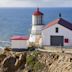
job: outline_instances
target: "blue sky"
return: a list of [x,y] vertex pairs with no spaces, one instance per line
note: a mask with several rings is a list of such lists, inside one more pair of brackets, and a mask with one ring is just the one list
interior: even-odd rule
[[0,7],[72,7],[72,0],[0,0]]

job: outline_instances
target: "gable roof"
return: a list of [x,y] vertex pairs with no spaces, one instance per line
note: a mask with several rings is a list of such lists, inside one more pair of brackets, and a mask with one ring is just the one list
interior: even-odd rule
[[44,26],[46,27],[42,28],[44,29],[48,28],[56,24],[59,24],[71,30],[72,30],[72,23],[71,23],[67,21],[62,18],[58,18],[60,19],[57,19],[51,22]]

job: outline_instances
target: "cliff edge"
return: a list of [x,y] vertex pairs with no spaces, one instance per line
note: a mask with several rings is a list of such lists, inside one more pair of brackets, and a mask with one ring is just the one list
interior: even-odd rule
[[34,51],[19,52],[13,52],[9,50],[5,50],[4,53],[0,54],[0,72],[72,72],[72,54],[70,53],[58,53],[48,52]]

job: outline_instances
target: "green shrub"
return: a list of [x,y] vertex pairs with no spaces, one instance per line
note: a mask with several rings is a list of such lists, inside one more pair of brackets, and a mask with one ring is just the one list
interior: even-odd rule
[[41,63],[37,61],[34,66],[34,70],[35,72],[39,70],[42,70],[44,68],[44,64]]
[[31,55],[27,57],[27,61],[26,61],[28,66],[31,68],[33,68],[33,67],[35,63],[35,57]]
[[42,70],[42,69],[44,66],[44,64],[40,63],[37,59],[37,55],[40,53],[36,51],[35,50],[32,54],[32,55],[27,56],[27,62],[26,60],[28,68],[34,71],[35,72],[39,71],[37,70]]
[[37,57],[39,53],[38,51],[33,51],[32,54],[33,56]]
[[28,51],[34,51],[35,49],[35,47],[28,47]]

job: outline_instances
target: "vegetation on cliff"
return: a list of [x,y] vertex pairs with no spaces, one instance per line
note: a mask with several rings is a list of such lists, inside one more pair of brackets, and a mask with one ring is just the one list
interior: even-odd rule
[[14,52],[9,49],[5,49],[4,53],[0,54],[0,72],[72,72],[72,54],[71,53],[65,54],[67,53],[56,53],[50,52],[52,53],[48,52],[44,52],[36,51],[32,51],[18,52]]

